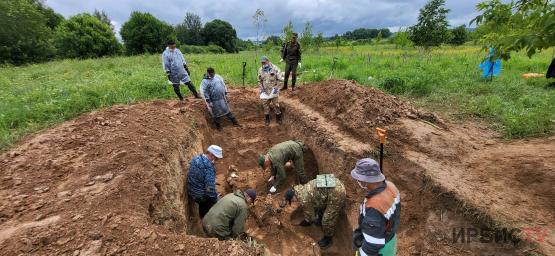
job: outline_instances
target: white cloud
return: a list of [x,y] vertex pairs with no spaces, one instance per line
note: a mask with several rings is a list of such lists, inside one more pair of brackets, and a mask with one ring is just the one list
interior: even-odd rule
[[[291,19],[297,31],[301,30],[304,22],[309,21],[313,23],[313,32],[322,32],[326,35],[340,34],[360,27],[375,28],[387,27],[392,28],[407,27],[415,23],[420,9],[428,0],[375,0],[371,1],[357,0],[284,0],[278,1],[256,0],[224,0],[180,1],[160,0],[156,1],[112,0],[46,0],[47,4],[66,17],[84,12],[91,12],[95,9],[104,10],[112,20],[117,31],[128,18],[132,11],[150,12],[158,18],[171,24],[179,23],[184,17],[186,12],[192,12],[201,16],[203,23],[215,19],[221,19],[230,22],[237,31],[239,37],[246,38],[253,38],[256,34],[256,30],[252,20],[252,16],[257,8],[262,8],[265,12],[268,21],[264,29],[264,35],[278,34],[283,26]],[[447,0],[447,8],[452,9],[448,16],[452,25],[458,25],[466,23],[476,15],[475,6],[480,0]]]

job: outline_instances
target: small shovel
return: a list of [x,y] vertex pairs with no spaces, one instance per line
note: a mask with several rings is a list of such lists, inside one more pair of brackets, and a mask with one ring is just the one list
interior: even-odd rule
[[376,128],[376,131],[380,139],[380,169],[383,175],[384,172],[383,169],[383,162],[384,146],[386,139],[387,130],[380,128]]

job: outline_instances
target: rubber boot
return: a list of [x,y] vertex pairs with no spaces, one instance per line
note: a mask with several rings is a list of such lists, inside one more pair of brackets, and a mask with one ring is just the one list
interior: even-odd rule
[[219,118],[214,118],[214,121],[213,119],[214,124],[216,127],[218,131],[222,131],[223,130],[221,125],[218,119]]
[[269,126],[270,124],[270,115],[265,115],[265,126]]
[[286,82],[284,82],[284,84],[282,88],[279,90],[287,90],[288,88],[288,83]]
[[282,114],[276,114],[276,118],[279,125],[280,123],[280,126],[283,122],[282,118]]
[[198,94],[194,86],[190,81],[188,84],[187,82],[187,85],[189,89],[193,94],[196,99],[200,99],[201,98]]
[[236,118],[231,114],[228,116],[234,126],[238,127],[242,127],[238,122]]
[[329,248],[327,247],[331,246],[332,242],[332,237],[330,236],[324,236],[320,241],[319,239],[318,244],[320,248]]

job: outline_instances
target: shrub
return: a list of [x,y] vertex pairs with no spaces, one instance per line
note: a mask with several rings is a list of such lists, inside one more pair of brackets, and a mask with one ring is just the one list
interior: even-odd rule
[[166,23],[159,20],[150,14],[149,13],[133,12],[129,20],[123,24],[120,33],[125,44],[125,49],[127,54],[159,53],[165,49],[167,40],[176,40],[176,38],[173,27]]
[[121,52],[121,46],[117,40],[110,26],[104,23],[92,15],[86,14],[80,14],[63,21],[56,29],[56,38],[55,40],[58,51],[58,55],[62,57],[75,58],[90,58],[115,55]]
[[52,28],[55,27],[61,18],[50,9],[42,6],[39,2],[30,0],[19,0],[17,1],[0,1],[0,63],[7,63],[19,65],[24,63],[45,61],[54,57],[55,49],[52,43]]

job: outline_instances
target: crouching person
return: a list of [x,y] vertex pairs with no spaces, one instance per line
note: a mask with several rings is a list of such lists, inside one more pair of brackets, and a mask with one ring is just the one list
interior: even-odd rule
[[326,248],[331,245],[338,218],[345,204],[346,198],[346,193],[345,188],[342,182],[331,174],[318,175],[316,179],[310,181],[303,185],[297,185],[286,191],[284,201],[279,205],[283,207],[288,203],[297,202],[299,207],[301,207],[304,215],[304,220],[299,224],[300,226],[321,225],[324,233],[324,237],[318,241],[318,245],[322,248]]
[[203,229],[208,236],[220,239],[221,240],[226,240],[239,237],[244,231],[246,220],[248,216],[248,203],[254,204],[256,197],[256,191],[253,189],[248,189],[244,191],[238,190],[223,197],[214,205],[202,220]]

